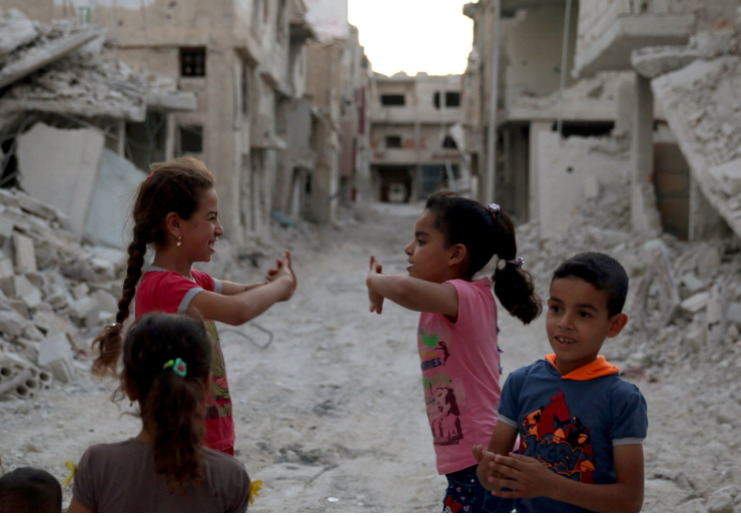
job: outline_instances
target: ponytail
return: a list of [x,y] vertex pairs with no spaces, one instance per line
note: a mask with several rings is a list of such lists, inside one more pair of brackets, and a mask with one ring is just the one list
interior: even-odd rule
[[211,362],[211,340],[203,322],[184,315],[150,313],[142,317],[132,325],[124,342],[124,370],[122,374],[123,385],[128,394],[139,401],[144,428],[153,440],[155,472],[164,475],[172,492],[183,493],[191,487],[202,483],[204,478],[204,454],[201,444],[205,429],[205,402]]
[[203,480],[203,452],[201,445],[204,432],[204,421],[198,413],[204,394],[204,386],[202,381],[192,378],[181,378],[171,369],[163,369],[155,379],[148,395],[141,405],[141,415],[154,442],[154,451],[155,473],[164,474],[168,481],[168,485],[173,492],[184,492],[191,486],[200,484]]
[[446,237],[448,245],[463,244],[468,252],[468,266],[464,276],[470,280],[496,255],[499,261],[504,259],[504,266],[498,267],[492,277],[494,284],[494,292],[502,305],[510,314],[528,324],[541,313],[541,301],[535,292],[531,276],[522,266],[521,261],[517,259],[517,250],[514,226],[509,216],[501,210],[498,205],[492,204],[487,207],[472,199],[459,196],[451,192],[439,192],[428,199],[425,208],[436,215],[436,226]]
[[496,247],[496,256],[505,262],[502,267],[497,266],[492,277],[494,284],[494,292],[504,308],[513,316],[520,320],[527,325],[541,313],[542,303],[534,288],[532,277],[528,271],[524,269],[522,258],[516,256],[517,250],[515,228],[509,216],[496,205],[491,205],[487,208],[493,220],[495,233],[493,237]]

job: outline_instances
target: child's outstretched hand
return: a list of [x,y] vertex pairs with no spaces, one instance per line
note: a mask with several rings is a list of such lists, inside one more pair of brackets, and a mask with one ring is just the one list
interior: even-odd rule
[[291,256],[289,251],[285,251],[281,258],[276,260],[276,266],[270,269],[266,277],[266,281],[269,283],[279,282],[284,284],[285,294],[281,297],[280,301],[284,301],[289,299],[295,291],[297,287],[297,279],[292,267]]
[[370,269],[366,281],[370,303],[370,312],[374,312],[381,314],[382,312],[384,297],[374,290],[372,282],[374,277],[376,277],[382,273],[382,264],[374,256],[370,256]]

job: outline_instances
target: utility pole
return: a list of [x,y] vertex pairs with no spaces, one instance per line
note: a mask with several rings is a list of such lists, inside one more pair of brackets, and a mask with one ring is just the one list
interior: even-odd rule
[[491,37],[492,61],[491,80],[489,96],[489,115],[486,148],[486,172],[483,191],[481,195],[481,201],[486,204],[496,202],[496,161],[495,157],[497,134],[497,122],[499,63],[500,11],[500,0],[492,0],[493,13],[494,17],[494,26]]

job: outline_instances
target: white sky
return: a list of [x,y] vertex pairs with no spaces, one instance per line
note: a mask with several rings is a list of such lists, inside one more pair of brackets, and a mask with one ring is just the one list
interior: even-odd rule
[[400,71],[413,75],[420,71],[433,75],[461,74],[465,71],[473,37],[473,21],[462,14],[463,5],[473,0],[347,0],[349,23],[358,27],[360,43],[365,49],[373,70],[388,76]]

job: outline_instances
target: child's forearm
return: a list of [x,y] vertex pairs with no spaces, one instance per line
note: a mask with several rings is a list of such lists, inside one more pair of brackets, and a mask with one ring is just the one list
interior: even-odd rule
[[393,302],[407,309],[414,311],[440,313],[451,315],[457,315],[457,292],[453,285],[442,283],[436,283],[402,275],[371,274],[367,279],[367,284],[369,291]]
[[643,490],[631,485],[618,483],[610,484],[588,484],[553,474],[554,480],[548,483],[549,487],[546,496],[553,499],[568,503],[596,512],[639,512],[643,504]]

